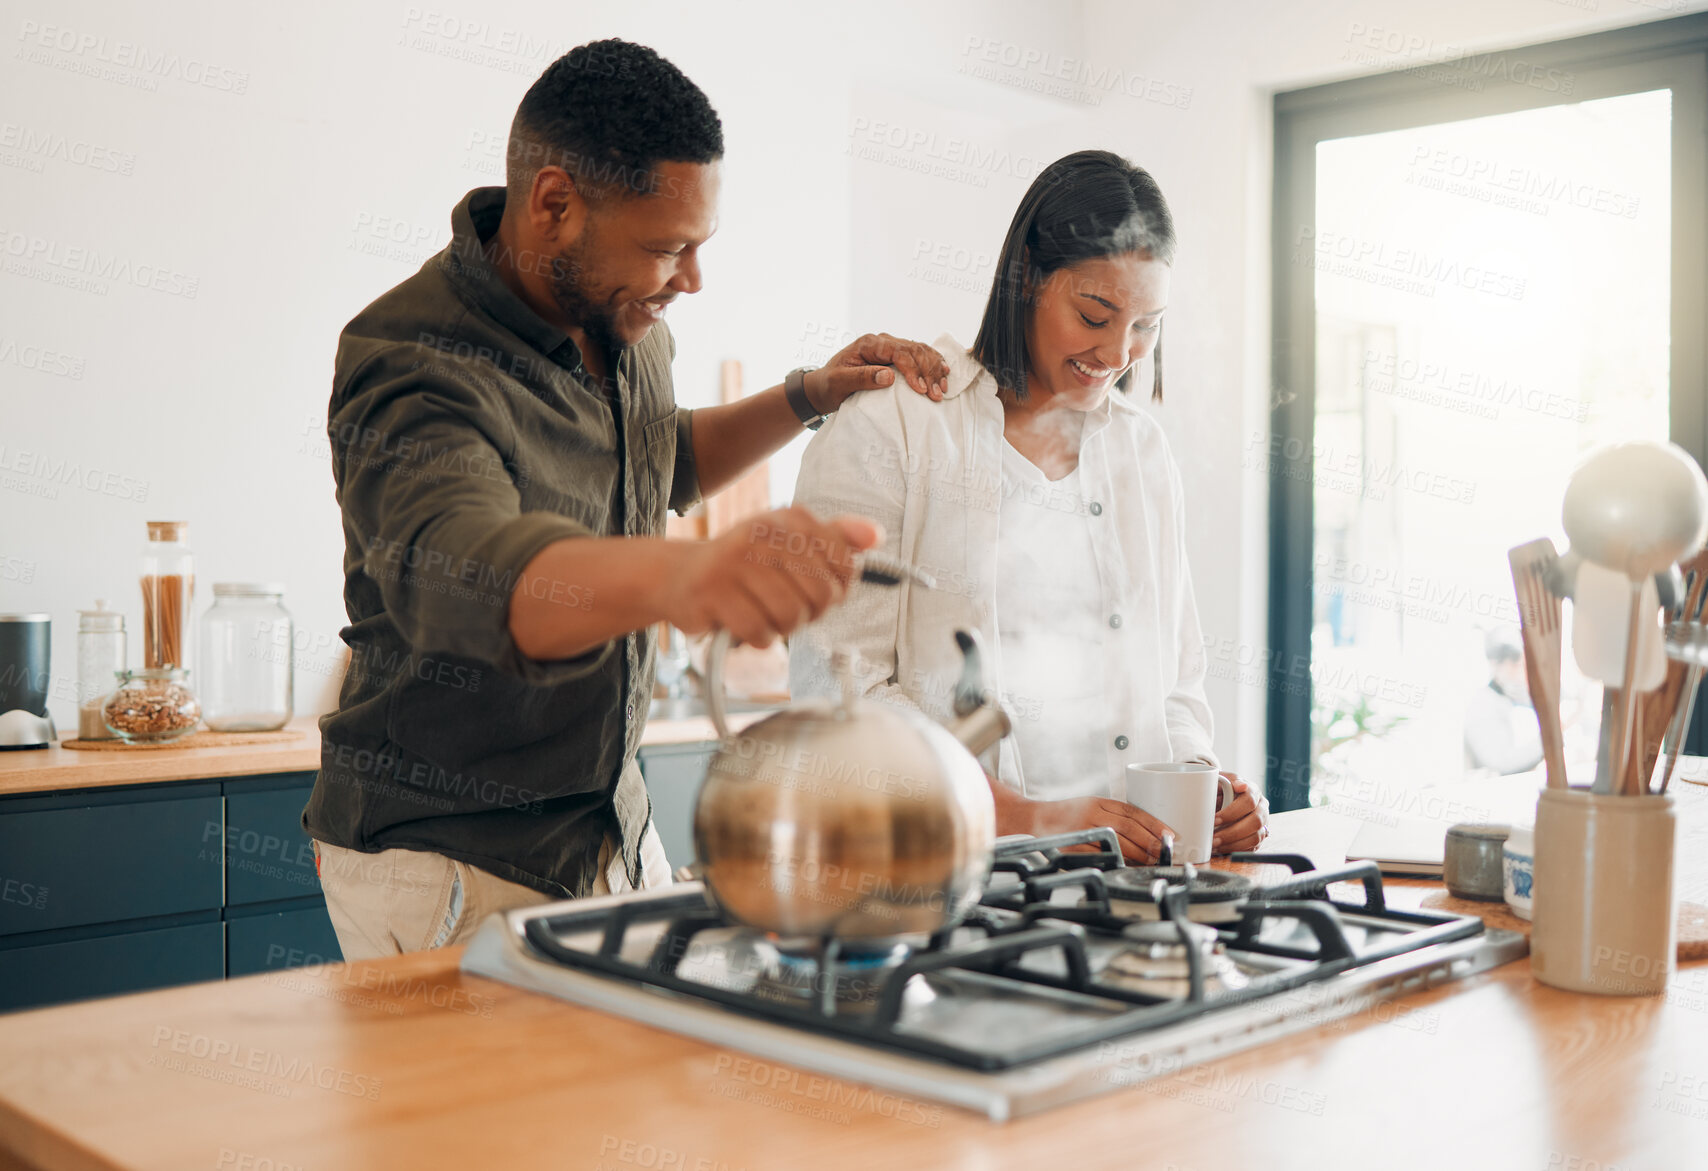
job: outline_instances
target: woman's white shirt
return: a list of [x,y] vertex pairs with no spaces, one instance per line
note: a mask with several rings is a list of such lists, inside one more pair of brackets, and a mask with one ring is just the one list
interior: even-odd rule
[[1098,566],[1090,515],[1080,489],[1079,468],[1054,482],[1007,441],[1002,446],[1002,495],[994,601],[1005,687],[1000,701],[1008,712],[1026,711],[1029,718],[1014,721],[1013,733],[1024,791],[1032,798],[1050,800],[1087,795],[1093,777],[1110,779],[1111,682],[1121,666],[1102,616],[1110,611]]
[[[1121,794],[1125,764],[1169,760],[1214,763],[1211,715],[1203,693],[1205,658],[1185,551],[1183,499],[1178,471],[1159,426],[1117,390],[1086,420],[1075,484],[1004,477],[1004,416],[994,380],[951,337],[935,342],[951,369],[943,402],[933,402],[902,383],[852,396],[815,435],[803,460],[795,501],[821,515],[858,512],[884,525],[884,552],[935,576],[938,587],[854,585],[846,601],[791,639],[791,690],[796,697],[839,693],[831,667],[832,648],[847,652],[858,692],[946,719],[961,669],[954,629],[973,629],[984,644],[985,689],[1002,701],[1018,731],[1000,743],[985,764],[1005,783],[1034,798]],[[1092,718],[1063,722],[1060,696],[1039,694],[1036,663],[1011,664],[1003,635],[1006,628],[1036,631],[1046,617],[1083,640],[1095,629],[1105,651],[1097,668],[1103,708]],[[1003,583],[1027,537],[1012,530],[1040,513],[1081,527],[1095,573],[1094,595],[1083,570],[1075,576],[1072,618],[1059,600],[1034,602],[1030,611]],[[1038,763],[1036,790],[1026,761],[1079,761],[1065,770]],[[1086,738],[1100,730],[1102,770]],[[1022,492],[1030,513],[1014,511]]]

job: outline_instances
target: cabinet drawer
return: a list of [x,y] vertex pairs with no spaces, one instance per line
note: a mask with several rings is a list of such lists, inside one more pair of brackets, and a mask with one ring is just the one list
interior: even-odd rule
[[318,964],[342,962],[342,955],[335,933],[324,905],[279,912],[230,917],[226,923],[226,975],[233,978],[254,973]]
[[223,897],[222,804],[218,794],[11,811],[0,804],[0,936],[219,908]]
[[233,793],[228,790],[225,813],[225,857],[226,903],[233,906],[320,894],[321,888],[316,874],[312,842],[301,826],[301,816],[311,789],[306,786]]
[[223,978],[224,972],[224,924],[213,922],[0,950],[0,1012]]
[[715,750],[714,744],[696,744],[645,749],[638,758],[652,805],[652,816],[672,869],[694,862],[695,857],[692,835],[692,822],[695,799]]

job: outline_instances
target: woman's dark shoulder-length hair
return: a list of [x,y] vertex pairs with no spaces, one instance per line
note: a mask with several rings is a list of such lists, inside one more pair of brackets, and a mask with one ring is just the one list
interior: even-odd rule
[[[1032,293],[1056,270],[1086,260],[1138,252],[1172,265],[1176,240],[1171,214],[1156,180],[1146,171],[1109,151],[1087,150],[1068,155],[1047,166],[1032,183],[1018,207],[1003,244],[992,289],[970,354],[997,378],[998,384],[1023,399],[1027,392],[1026,328]],[[1160,334],[1153,351],[1153,399],[1162,400],[1162,349]],[[1116,383],[1125,392],[1132,377],[1130,369]]]

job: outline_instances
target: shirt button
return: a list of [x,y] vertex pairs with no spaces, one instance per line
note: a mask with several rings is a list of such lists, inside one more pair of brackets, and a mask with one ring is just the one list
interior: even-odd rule
[[1129,739],[1124,735],[1118,735],[1114,741],[1115,747],[1119,750],[1125,750],[1129,744]]
[[1094,516],[1101,516],[1102,508],[1100,502],[1092,501],[1088,507],[1090,514]]
[[625,714],[627,719],[632,720],[634,717],[634,704],[631,702],[627,705]]
[[1122,617],[1118,614],[1112,614],[1109,619],[1109,627],[1116,629],[1120,628],[1122,624]]

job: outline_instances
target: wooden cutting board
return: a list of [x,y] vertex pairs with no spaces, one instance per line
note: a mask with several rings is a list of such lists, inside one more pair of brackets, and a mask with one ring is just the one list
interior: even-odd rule
[[204,728],[176,739],[166,741],[129,743],[118,739],[91,740],[69,739],[59,741],[62,748],[86,751],[137,751],[213,747],[237,745],[284,743],[303,738],[307,733],[299,729],[253,732],[217,732]]
[[[714,539],[741,520],[770,509],[768,461],[762,461],[741,478],[705,500],[705,537]],[[720,366],[720,402],[727,404],[743,398],[743,378],[741,362],[726,359]]]
[[[1516,916],[1504,902],[1488,902],[1460,899],[1443,890],[1426,895],[1420,902],[1423,908],[1482,918],[1487,926],[1519,932],[1528,936],[1533,924]],[[1678,912],[1677,957],[1679,961],[1708,960],[1708,908],[1693,902],[1680,902]]]

